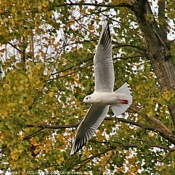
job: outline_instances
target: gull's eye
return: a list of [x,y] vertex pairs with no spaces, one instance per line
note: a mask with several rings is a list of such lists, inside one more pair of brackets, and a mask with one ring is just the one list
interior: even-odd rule
[[92,98],[89,96],[88,97],[87,96],[85,100],[88,100]]

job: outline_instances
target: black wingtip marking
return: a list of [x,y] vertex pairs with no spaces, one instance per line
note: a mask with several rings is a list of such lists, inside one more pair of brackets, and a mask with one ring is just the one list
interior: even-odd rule
[[72,155],[79,151],[87,142],[88,141],[86,141],[82,138],[77,138],[75,141],[75,142],[71,151],[70,155]]
[[111,39],[110,30],[108,21],[106,21],[106,23],[103,27],[103,33],[100,35],[102,35],[100,39],[100,44],[103,45],[104,49],[106,53],[111,52],[111,45],[112,47],[111,42],[112,42]]
[[103,25],[104,29],[104,32],[103,30],[101,41],[103,42],[106,40],[104,39],[108,39],[111,40],[110,31],[109,24],[107,21],[107,23],[104,27]]

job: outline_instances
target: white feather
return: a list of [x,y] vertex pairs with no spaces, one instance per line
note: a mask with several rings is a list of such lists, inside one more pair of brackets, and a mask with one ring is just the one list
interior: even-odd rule
[[119,99],[121,99],[128,100],[128,104],[121,104],[111,105],[112,110],[116,117],[117,116],[118,116],[125,112],[129,107],[132,103],[132,98],[130,89],[129,89],[127,84],[125,84],[127,83],[123,84],[120,88],[115,91],[115,93],[117,93]]

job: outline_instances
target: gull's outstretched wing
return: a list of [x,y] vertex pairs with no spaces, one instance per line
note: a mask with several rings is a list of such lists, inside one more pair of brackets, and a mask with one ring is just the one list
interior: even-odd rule
[[113,91],[114,83],[114,72],[112,56],[112,45],[110,33],[109,25],[107,21],[105,21],[98,44],[96,53],[94,57],[94,62],[95,80],[95,91],[100,92],[111,92]]
[[93,104],[90,108],[87,114],[82,121],[78,127],[77,132],[70,155],[72,155],[81,149],[86,143],[93,135],[95,131],[100,125],[106,116],[108,112],[109,108],[109,105],[105,106],[101,106]]

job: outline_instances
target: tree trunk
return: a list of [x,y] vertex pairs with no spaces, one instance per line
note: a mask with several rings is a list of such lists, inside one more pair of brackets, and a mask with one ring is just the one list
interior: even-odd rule
[[[146,0],[138,0],[133,6],[133,10],[135,14],[138,21],[138,23],[145,37],[145,39],[147,50],[147,54],[150,60],[157,77],[162,90],[166,87],[169,89],[174,90],[175,88],[175,71],[172,60],[170,52],[170,47],[167,38],[166,30],[164,25],[158,25],[154,18],[154,17],[149,4]],[[175,127],[175,104],[169,106],[169,110]],[[161,13],[159,13],[159,19],[164,17],[165,6],[162,1],[159,5],[159,6]]]

